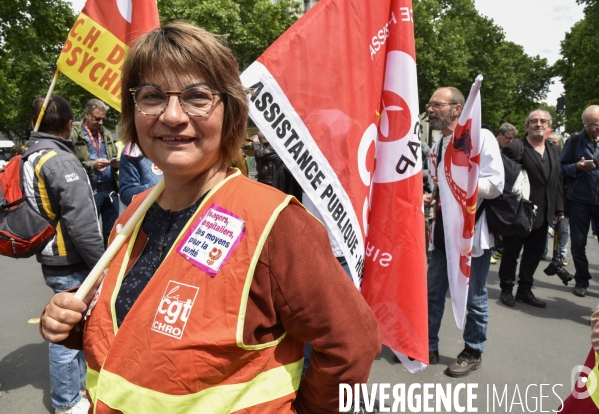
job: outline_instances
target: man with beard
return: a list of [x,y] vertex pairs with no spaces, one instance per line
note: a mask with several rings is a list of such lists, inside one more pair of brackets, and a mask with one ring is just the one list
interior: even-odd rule
[[[494,245],[493,235],[489,233],[484,210],[475,226],[473,240],[470,281],[467,303],[467,315],[463,337],[466,347],[447,368],[446,374],[452,377],[464,377],[480,367],[486,342],[489,314],[486,281],[490,265],[491,249]],[[433,229],[433,248],[427,274],[429,327],[429,364],[439,364],[439,332],[445,306],[445,297],[449,286],[443,220],[450,221],[452,217],[443,217],[442,211],[443,199],[439,206],[438,202],[435,213],[435,225]],[[437,89],[426,106],[431,129],[442,131],[443,137],[432,147],[429,159],[429,173],[435,186],[448,185],[446,180],[439,181],[437,173],[443,166],[442,156],[449,145],[465,102],[464,97],[458,89],[450,87]],[[480,169],[478,183],[478,197],[477,206],[484,199],[496,198],[502,194],[504,182],[504,172],[499,148],[492,133],[486,129],[481,131]],[[438,194],[437,188],[432,193]]]
[[576,270],[574,278],[576,283],[573,292],[576,296],[584,297],[591,278],[586,252],[587,238],[591,221],[595,224],[595,228],[599,228],[599,192],[597,184],[599,177],[599,171],[597,167],[599,159],[599,105],[591,105],[582,113],[582,119],[584,126],[577,139],[572,137],[567,140],[562,153],[561,162],[564,179],[568,179],[568,186],[567,197],[570,221],[571,251]]
[[[526,134],[524,138],[515,141],[505,147],[503,153],[509,158],[521,164],[523,169],[527,172],[530,183],[530,201],[538,208],[532,230],[527,237],[515,236],[504,236],[504,250],[499,273],[501,292],[501,301],[505,306],[515,307],[515,301],[523,302],[535,307],[546,308],[546,303],[537,299],[532,292],[533,280],[534,273],[542,257],[547,235],[548,226],[554,219],[557,224],[564,218],[561,178],[560,152],[558,147],[545,139],[551,128],[551,116],[546,110],[538,109],[529,114],[525,123]],[[518,289],[514,300],[512,292],[514,284],[518,258],[522,249],[522,256],[518,278]]]

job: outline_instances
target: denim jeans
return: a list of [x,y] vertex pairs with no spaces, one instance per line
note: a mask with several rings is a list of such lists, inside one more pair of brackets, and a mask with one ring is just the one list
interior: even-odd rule
[[[566,257],[567,253],[567,248],[569,236],[569,218],[564,216],[564,219],[557,225],[553,228],[559,228],[559,236],[558,253],[560,257]],[[546,239],[546,243],[544,252],[542,257],[549,258],[553,258],[553,248],[554,240],[550,241],[549,234]],[[555,232],[554,235],[555,238]]]
[[111,230],[119,216],[119,201],[117,193],[113,190],[102,190],[94,193],[94,199],[96,206],[98,218],[102,218],[102,230],[104,245],[106,248]]
[[[489,315],[488,300],[488,294],[486,283],[490,265],[491,249],[485,249],[483,255],[472,259],[471,264],[470,284],[468,292],[466,321],[463,336],[464,341],[470,348],[483,352],[486,344]],[[445,252],[435,249],[432,253],[427,272],[428,298],[429,350],[439,350],[439,332],[445,307],[445,298],[449,285],[447,273],[447,262]]]
[[[53,407],[62,409],[72,407],[80,401],[81,397],[79,393],[81,389],[85,389],[85,381],[86,365],[83,351],[72,350],[60,345],[49,343],[49,357],[51,388],[50,392]],[[75,272],[68,276],[44,276],[47,285],[56,293],[62,292],[68,290],[73,287],[80,285],[87,276],[90,270]]]
[[576,271],[574,275],[576,286],[588,288],[591,277],[589,271],[589,267],[586,255],[586,247],[588,234],[591,221],[595,223],[595,227],[599,226],[599,205],[588,203],[584,203],[568,200],[569,206],[570,229],[571,245],[571,251]]
[[[312,352],[312,347],[309,343],[305,343],[304,352],[304,363],[302,371],[302,378],[305,374],[307,369],[310,364],[310,360]],[[337,257],[338,262],[339,262],[346,273],[350,278],[353,282],[350,271],[349,266],[344,256],[340,256],[342,257]]]

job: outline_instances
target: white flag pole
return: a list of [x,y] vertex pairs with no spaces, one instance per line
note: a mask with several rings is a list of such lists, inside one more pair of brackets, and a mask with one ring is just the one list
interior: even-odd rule
[[137,224],[142,219],[146,212],[162,192],[164,188],[164,178],[161,178],[152,190],[127,222],[122,229],[114,239],[100,259],[96,264],[81,286],[75,294],[75,297],[80,300],[83,300],[99,278],[107,268]]
[[47,107],[47,105],[54,89],[59,75],[60,73],[58,69],[55,72],[55,73],[50,86],[39,114],[35,125],[34,130],[36,133],[39,129],[39,128]]

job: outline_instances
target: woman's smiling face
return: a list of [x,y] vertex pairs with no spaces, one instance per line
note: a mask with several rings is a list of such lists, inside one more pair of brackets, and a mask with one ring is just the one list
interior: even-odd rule
[[[216,96],[213,107],[206,116],[196,116],[188,115],[182,108],[176,95],[171,95],[168,104],[163,113],[159,115],[146,115],[136,110],[135,115],[135,125],[140,145],[145,155],[163,171],[165,176],[185,176],[191,178],[195,177],[205,172],[222,158],[220,153],[224,106],[220,96]],[[212,89],[211,85],[207,85],[203,76],[195,75],[179,76],[173,73],[166,73],[160,76],[144,79],[143,84],[158,86],[166,91],[181,91],[190,86],[199,85]]]

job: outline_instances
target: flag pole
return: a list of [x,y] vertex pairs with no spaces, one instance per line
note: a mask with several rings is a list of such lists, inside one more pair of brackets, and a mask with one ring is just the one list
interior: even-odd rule
[[35,125],[34,130],[36,132],[38,131],[42,120],[46,110],[50,97],[51,96],[57,81],[58,77],[60,73],[58,69],[55,72],[55,73],[50,86],[39,114]]
[[86,278],[78,290],[75,294],[75,298],[82,300],[94,285],[98,279],[104,272],[118,252],[139,221],[142,220],[146,212],[162,192],[164,188],[164,178],[161,178],[124,226],[110,244],[108,248]]

